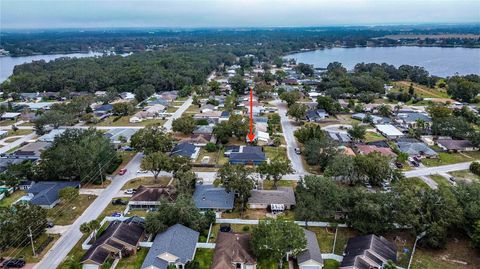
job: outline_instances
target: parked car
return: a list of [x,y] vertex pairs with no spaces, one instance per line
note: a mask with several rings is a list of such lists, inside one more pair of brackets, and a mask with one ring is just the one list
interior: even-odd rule
[[53,221],[47,221],[46,227],[49,228],[55,227],[54,226],[54,225]]
[[413,157],[414,161],[415,161],[419,163],[421,163],[421,158],[416,156]]
[[119,212],[115,212],[110,215],[113,217],[120,217],[123,215]]
[[112,200],[112,205],[124,205],[128,204],[128,202],[124,200],[120,199],[116,199]]
[[127,194],[133,194],[137,191],[134,189],[127,189],[127,191],[126,189],[124,193]]
[[397,161],[394,163],[396,167],[400,169],[403,168],[403,164],[400,162]]
[[139,170],[138,169],[137,174],[144,174],[149,172],[146,170]]
[[412,161],[409,163],[413,166],[418,167],[420,166],[418,162],[414,161]]
[[294,150],[296,154],[301,154],[301,152],[300,148],[295,148]]
[[8,260],[3,263],[3,267],[6,268],[23,268],[21,267],[25,266],[25,261],[22,259],[12,259]]
[[127,171],[127,169],[125,168],[121,168],[123,169],[120,169],[118,174],[120,175],[124,175]]

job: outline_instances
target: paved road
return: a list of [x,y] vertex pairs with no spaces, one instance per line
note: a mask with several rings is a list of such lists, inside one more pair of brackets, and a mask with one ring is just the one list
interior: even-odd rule
[[21,145],[24,142],[31,140],[36,137],[36,135],[35,133],[31,133],[31,134],[26,135],[19,139],[0,148],[0,154],[5,153],[10,150],[16,147]]
[[127,165],[127,173],[123,176],[118,175],[113,178],[112,182],[93,202],[85,211],[61,236],[38,264],[34,268],[42,269],[47,268],[57,268],[70,251],[81,238],[82,234],[79,229],[81,224],[92,220],[98,218],[114,197],[121,189],[125,183],[129,181],[132,178],[136,177],[136,171],[139,170],[141,158],[141,154],[137,154]]
[[434,180],[427,176],[420,176],[419,178],[424,182],[432,189],[437,189],[438,187],[438,185]]
[[291,122],[287,115],[287,108],[286,103],[281,102],[278,98],[273,103],[277,106],[279,114],[281,118],[281,123],[284,136],[287,146],[287,154],[292,164],[293,169],[296,171],[296,176],[292,175],[286,176],[290,178],[292,177],[297,178],[299,176],[307,174],[303,166],[301,156],[295,153],[294,149],[299,147],[296,140],[294,136],[294,132],[296,128]]
[[166,130],[167,131],[171,131],[172,125],[173,120],[178,118],[189,108],[193,101],[193,99],[191,95],[177,110],[167,121],[166,123],[165,121],[164,127]]
[[427,167],[413,170],[404,172],[405,177],[409,178],[410,177],[414,177],[427,176],[442,173],[446,173],[454,171],[465,170],[469,169],[471,162],[465,162],[463,163],[459,163],[455,164],[447,165],[432,167]]

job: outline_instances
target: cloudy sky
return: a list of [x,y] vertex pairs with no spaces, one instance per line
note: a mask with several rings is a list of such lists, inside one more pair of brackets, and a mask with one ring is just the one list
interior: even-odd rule
[[0,27],[4,29],[17,28],[61,28],[130,27],[233,27],[256,26],[307,26],[397,24],[415,23],[465,23],[480,22],[480,0],[327,0],[199,0],[72,0],[0,0]]

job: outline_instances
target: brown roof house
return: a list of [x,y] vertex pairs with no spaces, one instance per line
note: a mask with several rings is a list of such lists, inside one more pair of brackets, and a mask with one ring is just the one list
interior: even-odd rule
[[99,268],[110,258],[121,258],[122,256],[134,254],[136,253],[140,241],[144,239],[145,236],[144,219],[136,217],[132,217],[123,221],[116,220],[111,222],[107,228],[86,252],[80,261],[83,265],[83,268],[95,269]]
[[470,141],[466,140],[445,139],[438,139],[436,144],[444,150],[450,152],[474,151],[478,150]]
[[214,254],[212,269],[256,269],[256,259],[250,247],[250,234],[246,233],[231,233],[219,232],[217,237]]
[[389,148],[383,147],[379,147],[375,145],[367,145],[357,144],[356,146],[359,153],[367,155],[374,152],[378,152],[379,153],[383,156],[388,157],[395,158],[398,156]]
[[158,206],[161,199],[164,199],[171,202],[175,200],[177,195],[175,188],[172,186],[143,186],[143,185],[137,188],[137,192],[132,196],[128,204],[129,209],[152,209]]

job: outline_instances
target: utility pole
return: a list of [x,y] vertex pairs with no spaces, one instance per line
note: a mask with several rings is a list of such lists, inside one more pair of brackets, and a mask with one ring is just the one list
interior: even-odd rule
[[101,178],[101,185],[103,188],[103,177],[100,163],[98,163],[99,170],[99,174]]
[[30,238],[32,249],[33,256],[36,256],[34,244],[33,239],[33,235],[31,229],[30,225],[29,227],[28,225],[29,235],[28,235]]
[[413,258],[415,251],[418,240],[419,240],[425,236],[426,234],[425,230],[424,232],[420,233],[416,238],[410,258],[409,263],[407,269],[410,269]]

